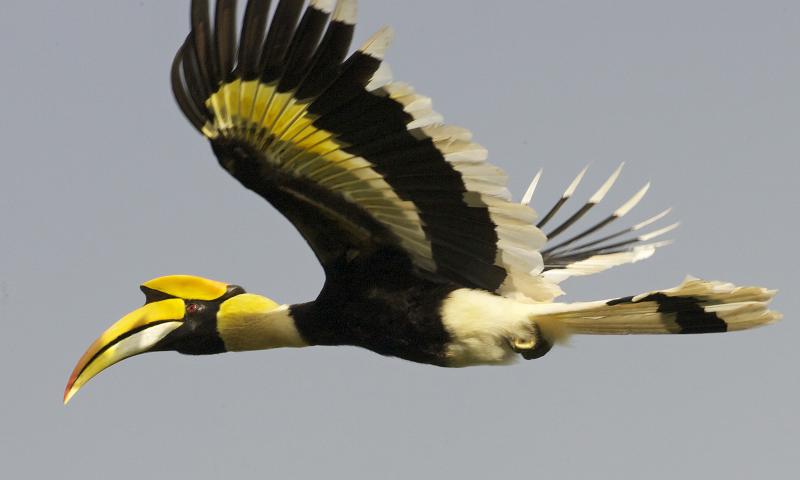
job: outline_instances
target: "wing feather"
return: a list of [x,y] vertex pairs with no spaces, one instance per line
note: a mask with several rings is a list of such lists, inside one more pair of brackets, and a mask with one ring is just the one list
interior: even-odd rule
[[[622,166],[619,166],[585,204],[548,234],[548,244],[541,251],[544,262],[544,271],[542,275],[548,280],[558,283],[569,277],[594,274],[622,264],[637,262],[652,256],[657,248],[668,245],[670,241],[654,242],[650,241],[671,231],[679,225],[677,223],[632,237],[626,235],[639,231],[662,219],[669,213],[669,209],[637,224],[617,231],[594,238],[611,224],[631,212],[645,196],[650,187],[649,182],[610,214],[599,221],[558,243],[553,242],[554,237],[571,229],[588,211],[601,202],[619,176]],[[539,225],[543,226],[548,223],[573,195],[586,172],[585,167],[570,184]],[[531,202],[533,195],[533,191],[541,176],[540,171],[533,180],[532,186],[523,198],[523,203]]]
[[312,0],[303,13],[303,0],[280,0],[269,23],[270,1],[248,0],[238,43],[236,37],[235,0],[218,0],[212,35],[208,0],[193,0],[191,12],[192,29],[173,66],[172,83],[179,106],[196,128],[209,138],[222,166],[249,188],[266,198],[296,225],[327,269],[351,253],[390,248],[403,250],[415,266],[469,287],[542,298],[542,281],[536,278],[544,267],[539,249],[545,244],[544,234],[534,226],[535,214],[529,207],[511,202],[505,172],[487,162],[488,152],[463,128],[446,125],[429,98],[417,93],[410,85],[392,81],[391,70],[383,59],[394,33],[389,27],[377,31],[360,49],[346,57],[353,34],[357,6],[354,0]]

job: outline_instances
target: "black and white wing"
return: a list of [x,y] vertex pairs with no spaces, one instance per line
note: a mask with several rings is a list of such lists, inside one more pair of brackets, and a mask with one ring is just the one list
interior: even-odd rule
[[539,274],[545,268],[539,250],[546,242],[531,208],[511,201],[503,171],[487,162],[487,151],[472,141],[469,131],[444,124],[441,116],[432,110],[430,99],[417,94],[410,86],[393,81],[383,57],[392,37],[391,29],[382,29],[348,57],[356,13],[356,0],[313,0],[305,9],[303,0],[280,0],[269,22],[270,1],[248,0],[240,36],[236,37],[236,1],[218,0],[213,25],[207,0],[192,1],[191,32],[178,53],[172,71],[173,92],[185,116],[210,140],[222,166],[241,182],[271,202],[297,227],[327,270],[354,253],[390,247],[406,254],[416,267],[467,286],[507,294],[521,294],[531,298],[551,299],[553,290]]

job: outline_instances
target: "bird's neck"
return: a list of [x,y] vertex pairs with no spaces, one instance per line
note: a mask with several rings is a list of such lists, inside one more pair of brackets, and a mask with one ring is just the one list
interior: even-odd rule
[[236,351],[259,350],[283,347],[303,347],[309,345],[298,331],[288,305],[279,305],[267,298],[259,295],[249,294],[242,294],[231,298],[221,305],[217,317],[217,330],[225,345],[226,351]]

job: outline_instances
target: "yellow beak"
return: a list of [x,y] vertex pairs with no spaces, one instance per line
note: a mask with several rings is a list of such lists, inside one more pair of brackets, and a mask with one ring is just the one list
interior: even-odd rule
[[184,300],[179,299],[168,299],[147,304],[125,316],[108,329],[88,348],[75,367],[66,386],[64,394],[65,405],[85,383],[103,370],[124,359],[150,350],[162,339],[171,332],[182,325],[185,312]]

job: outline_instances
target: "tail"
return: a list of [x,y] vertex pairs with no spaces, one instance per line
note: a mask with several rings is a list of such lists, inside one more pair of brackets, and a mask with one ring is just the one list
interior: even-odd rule
[[783,316],[779,313],[768,309],[768,304],[777,291],[756,287],[738,287],[729,283],[703,281],[695,278],[687,278],[680,286],[668,290],[656,291],[635,296],[592,302],[543,304],[532,318],[546,339],[556,342],[569,334],[689,334],[734,331],[748,329],[776,322]]

